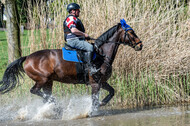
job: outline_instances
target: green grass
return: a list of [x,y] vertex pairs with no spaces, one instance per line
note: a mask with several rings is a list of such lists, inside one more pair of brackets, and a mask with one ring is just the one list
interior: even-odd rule
[[8,60],[8,53],[7,48],[8,44],[7,46],[7,40],[5,31],[0,31],[0,76],[1,78],[5,67],[7,66]]
[[[174,105],[188,102],[189,95],[190,91],[189,92],[190,79],[189,74],[184,75],[178,78],[174,76],[170,76],[167,80],[163,80],[159,82],[150,74],[152,73],[141,73],[140,77],[138,78],[134,77],[133,74],[129,74],[125,76],[120,77],[113,73],[112,77],[110,78],[108,82],[115,90],[115,94],[111,101],[106,105],[107,107],[118,106],[126,108],[134,108],[148,106],[170,105]],[[68,98],[77,95],[90,95],[91,93],[91,88],[90,84],[89,86],[83,84],[77,85],[69,84],[65,84],[57,82],[54,82],[53,89],[53,97],[54,95],[57,99]],[[25,77],[25,81],[19,86],[9,93],[8,93],[3,96],[7,99],[18,98],[22,98],[24,97],[28,99],[39,98],[39,97],[34,95],[30,93],[30,90],[34,83],[32,80],[27,77]],[[108,95],[108,92],[102,89],[100,91],[100,101]]]
[[114,87],[115,91],[115,95],[113,99],[110,104],[111,105],[115,104],[117,105],[121,105],[125,107],[134,107],[149,106],[153,106],[167,104],[176,104],[181,103],[188,102],[188,100],[190,92],[189,88],[190,82],[190,78],[189,74],[183,75],[177,77],[174,75],[168,75],[168,79],[159,81],[150,73],[141,73],[139,77],[137,79],[133,74],[129,74],[125,76],[121,77],[119,77],[115,74],[113,74],[109,81],[110,85]]
[[[0,78],[2,78],[4,72],[8,64],[8,47],[6,35],[6,31],[0,31],[0,55],[1,53],[0,58]],[[30,53],[29,52],[29,47],[28,49],[29,40],[28,31],[26,30],[25,29],[23,34],[21,34],[21,44],[23,52],[22,51],[23,55]]]

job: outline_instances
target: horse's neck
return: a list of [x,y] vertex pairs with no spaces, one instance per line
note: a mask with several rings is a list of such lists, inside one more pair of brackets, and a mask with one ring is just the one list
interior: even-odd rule
[[111,41],[109,42],[104,44],[102,48],[103,50],[103,52],[106,58],[105,57],[106,62],[108,62],[111,66],[115,58],[116,54],[118,50],[119,45],[113,42],[118,42],[120,38],[119,38],[118,34],[114,34],[114,36],[107,41]]
[[105,53],[106,57],[105,61],[106,59],[107,61],[111,66],[113,62],[117,53],[119,45],[114,43],[112,43],[112,45],[111,43],[109,47],[111,48],[107,48],[109,51]]

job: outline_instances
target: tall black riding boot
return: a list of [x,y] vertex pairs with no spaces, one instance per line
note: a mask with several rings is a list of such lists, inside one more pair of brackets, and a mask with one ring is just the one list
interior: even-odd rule
[[87,63],[87,67],[89,68],[89,72],[91,76],[92,75],[98,72],[100,69],[95,69],[97,68],[93,65],[92,60],[92,54],[94,53],[90,52],[85,53],[88,55],[86,55]]

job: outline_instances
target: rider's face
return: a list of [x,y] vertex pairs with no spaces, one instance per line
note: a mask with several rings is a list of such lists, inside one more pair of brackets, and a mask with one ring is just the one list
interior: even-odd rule
[[71,13],[72,14],[76,16],[77,17],[79,17],[80,13],[80,9],[75,9],[77,10],[72,10]]
[[75,14],[78,18],[80,14],[80,10],[78,9],[75,10]]

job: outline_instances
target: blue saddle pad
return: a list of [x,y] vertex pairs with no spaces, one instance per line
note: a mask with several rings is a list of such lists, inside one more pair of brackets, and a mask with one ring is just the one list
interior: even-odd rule
[[81,62],[82,64],[82,61],[78,59],[77,54],[77,52],[72,50],[66,50],[63,46],[62,51],[63,55],[63,59],[67,61],[77,62]]
[[[63,47],[62,50],[63,55],[63,59],[67,61],[78,62],[83,63],[83,61],[79,60],[77,56],[77,51],[72,50],[68,50]],[[95,54],[94,52],[92,60],[93,58],[93,61],[96,57],[96,52]]]

